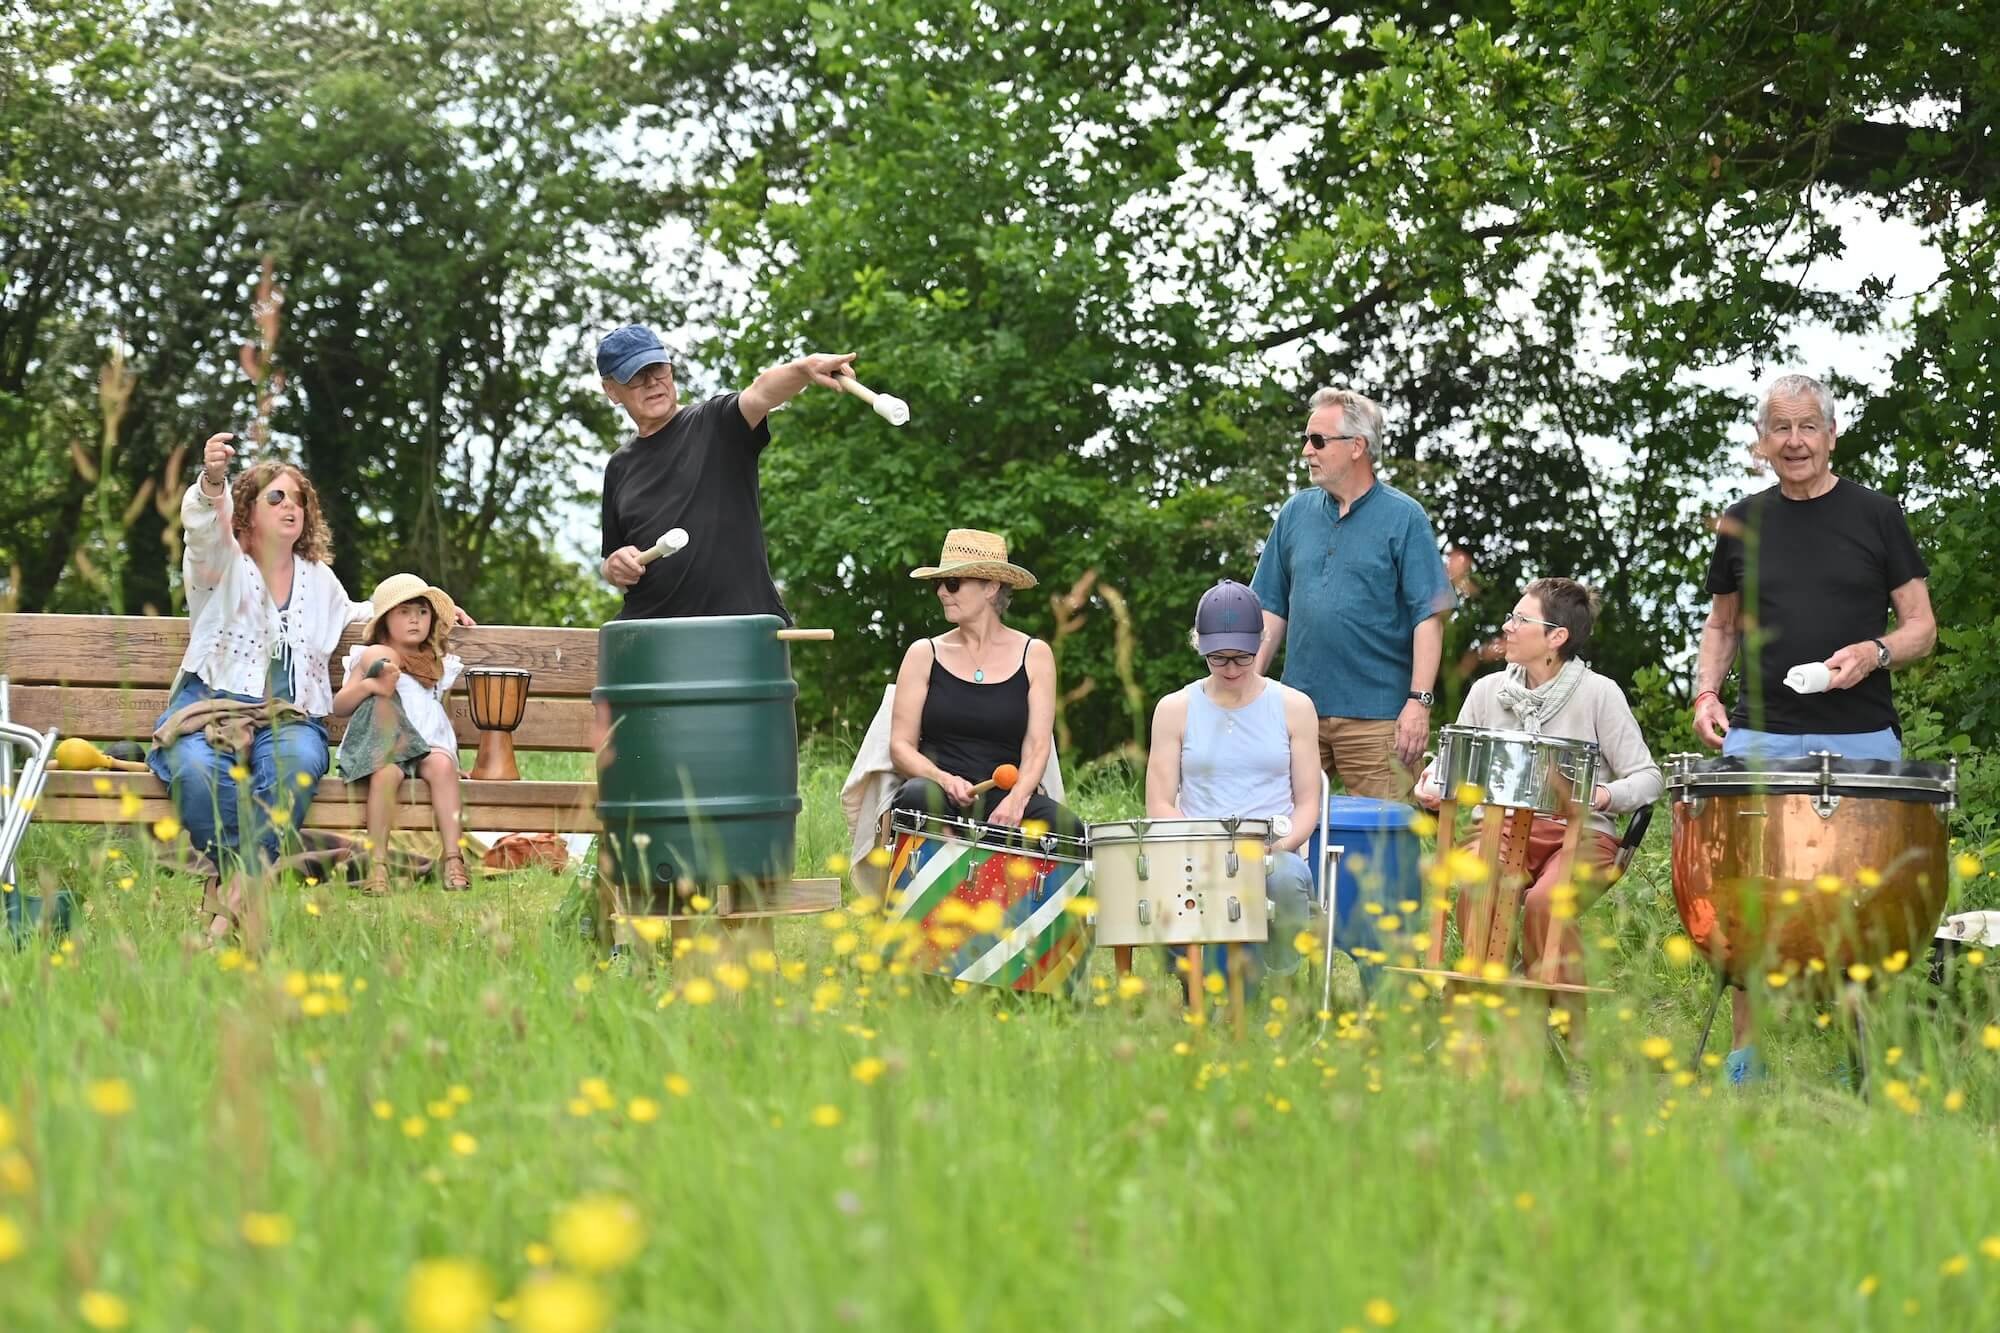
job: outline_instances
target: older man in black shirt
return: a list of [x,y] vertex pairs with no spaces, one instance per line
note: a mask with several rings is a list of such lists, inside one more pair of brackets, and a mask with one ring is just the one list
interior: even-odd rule
[[[814,354],[766,370],[746,389],[686,406],[680,404],[671,356],[653,330],[632,324],[614,331],[600,342],[596,359],[606,394],[629,415],[638,433],[608,460],[603,483],[601,574],[625,594],[619,620],[770,613],[790,621],[771,576],[762,525],[758,481],[758,461],[770,438],[767,414],[812,385],[833,388],[855,356]],[[672,557],[643,565],[638,557],[673,528],[686,530],[688,545]]]
[[[1781,760],[1826,751],[1857,759],[1901,760],[1901,731],[1888,675],[1892,667],[1927,656],[1936,641],[1936,626],[1926,583],[1927,569],[1896,500],[1831,472],[1837,422],[1832,395],[1821,382],[1803,375],[1785,375],[1767,388],[1759,415],[1759,451],[1777,475],[1779,483],[1728,508],[1722,520],[1706,583],[1714,601],[1700,643],[1694,723],[1700,741],[1729,755]],[[1735,1042],[1727,1066],[1733,1083],[1755,1076],[1747,999],[1734,993]],[[1725,711],[1719,692],[1749,629],[1752,634],[1733,711]]]

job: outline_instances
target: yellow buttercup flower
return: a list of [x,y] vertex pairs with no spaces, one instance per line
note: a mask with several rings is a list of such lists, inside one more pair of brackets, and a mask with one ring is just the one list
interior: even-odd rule
[[1668,960],[1676,966],[1686,966],[1693,960],[1695,951],[1692,941],[1680,934],[1669,937],[1664,943],[1663,948]]
[[241,1234],[247,1243],[258,1248],[278,1248],[287,1244],[294,1238],[294,1228],[289,1218],[282,1214],[261,1212],[248,1212],[242,1217]]
[[681,992],[683,1000],[692,1005],[700,1006],[712,1003],[718,993],[715,984],[707,978],[698,976],[689,979],[683,986]]
[[127,1327],[130,1321],[130,1312],[127,1303],[116,1295],[93,1288],[82,1293],[78,1303],[78,1312],[83,1321],[95,1330],[118,1330]]
[[132,789],[128,788],[120,793],[120,816],[123,821],[136,820],[143,808],[143,801]]
[[839,1108],[831,1104],[823,1103],[813,1107],[809,1117],[811,1123],[820,1128],[833,1128],[842,1123],[843,1115]]
[[1954,860],[1954,867],[1961,878],[1969,879],[1978,875],[1982,868],[1982,862],[1978,857],[1968,853],[1961,853]]
[[471,1333],[487,1326],[495,1292],[490,1278],[482,1267],[468,1260],[449,1258],[421,1261],[411,1273],[405,1288],[404,1311],[407,1324],[416,1333]]
[[611,1272],[628,1265],[644,1246],[645,1232],[637,1210],[628,1200],[609,1196],[589,1196],[570,1205],[557,1214],[550,1237],[558,1255],[571,1267],[592,1274]]
[[870,1055],[852,1065],[851,1073],[854,1078],[865,1086],[871,1085],[880,1078],[887,1069],[886,1061]]
[[0,1215],[0,1265],[10,1262],[21,1254],[25,1248],[25,1235],[19,1224],[11,1217]]
[[1120,999],[1129,999],[1142,995],[1146,989],[1146,982],[1135,974],[1128,973],[1117,980],[1116,992]]
[[1095,914],[1098,906],[1096,898],[1088,895],[1079,894],[1069,900],[1064,909],[1067,914],[1081,918],[1086,918]]
[[1393,1305],[1387,1300],[1378,1298],[1369,1300],[1364,1307],[1363,1316],[1368,1323],[1377,1327],[1390,1327],[1396,1323],[1397,1313]]
[[86,1092],[87,1103],[97,1114],[111,1118],[121,1117],[130,1113],[136,1107],[135,1097],[129,1084],[121,1078],[111,1078],[92,1082]]
[[691,1083],[686,1077],[677,1073],[664,1076],[663,1085],[668,1094],[678,1097],[687,1097],[691,1091]]
[[659,1104],[650,1098],[639,1096],[629,1100],[626,1109],[627,1118],[636,1123],[650,1123],[658,1119],[660,1111]]
[[2000,1051],[2000,1025],[1989,1024],[1984,1027],[1982,1034],[1982,1044],[1987,1051]]
[[454,1154],[463,1157],[469,1157],[476,1154],[478,1150],[478,1143],[475,1137],[468,1133],[462,1131],[452,1134],[449,1146]]
[[610,1306],[595,1285],[582,1278],[566,1274],[544,1274],[533,1279],[517,1293],[514,1303],[513,1324],[524,1333],[599,1333],[610,1321]]

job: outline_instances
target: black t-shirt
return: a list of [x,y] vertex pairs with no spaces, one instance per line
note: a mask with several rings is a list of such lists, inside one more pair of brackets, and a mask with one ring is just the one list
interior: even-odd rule
[[1831,490],[1810,500],[1787,500],[1776,486],[1738,502],[1726,511],[1705,585],[1711,594],[1743,594],[1744,679],[1730,724],[1778,734],[1852,734],[1899,728],[1888,671],[1876,671],[1854,688],[1801,696],[1783,683],[1790,667],[1824,660],[1842,647],[1882,636],[1887,628],[1891,591],[1928,574],[1900,505],[1892,498],[1848,480],[1838,478]]
[[646,551],[674,526],[687,530],[688,546],[649,564],[638,583],[626,591],[618,619],[676,618],[718,615],[773,614],[790,621],[771,576],[761,519],[758,485],[758,460],[770,438],[768,422],[750,428],[738,407],[738,394],[727,393],[681,409],[658,432],[626,442],[607,462],[603,484],[602,555],[629,545]]

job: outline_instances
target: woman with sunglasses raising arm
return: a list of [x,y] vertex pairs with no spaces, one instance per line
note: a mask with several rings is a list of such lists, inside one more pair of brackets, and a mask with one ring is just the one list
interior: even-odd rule
[[[1004,536],[957,528],[948,533],[938,565],[913,570],[911,578],[931,582],[949,632],[911,644],[899,669],[892,710],[890,757],[905,780],[892,799],[896,809],[940,816],[948,807],[1002,826],[1037,825],[1065,836],[1082,837],[1081,821],[1039,789],[1053,750],[1055,664],[1050,646],[1004,624],[1002,617],[1013,591],[1037,585],[1033,574],[1010,561]],[[972,788],[1009,766],[1017,770],[1010,789],[997,784],[978,794]]]
[[[1609,814],[1632,811],[1655,801],[1664,789],[1662,772],[1651,756],[1629,704],[1616,682],[1593,671],[1583,658],[1599,605],[1595,592],[1568,578],[1542,578],[1529,583],[1502,625],[1505,670],[1482,677],[1471,686],[1458,718],[1458,725],[1532,733],[1596,743],[1611,777],[1592,791],[1590,825],[1577,845],[1580,859],[1600,869],[1610,864],[1618,851]],[[1539,962],[1550,922],[1558,856],[1567,830],[1566,820],[1536,815],[1529,838],[1527,868],[1531,883],[1525,898],[1521,942],[1524,968],[1532,975]],[[1583,984],[1581,940],[1572,917],[1559,921],[1557,981]],[[1416,784],[1416,799],[1434,811],[1444,796],[1429,767]],[[1602,875],[1577,881],[1579,914],[1605,884]],[[1572,1024],[1581,1022],[1580,1006],[1571,1009]]]
[[[211,936],[225,935],[243,909],[240,871],[259,871],[277,858],[282,834],[299,828],[330,760],[325,720],[334,703],[328,663],[349,623],[372,615],[370,603],[351,601],[331,566],[331,540],[314,488],[299,468],[276,460],[256,463],[227,485],[235,435],[224,432],[205,441],[200,475],[182,499],[183,571],[191,634],[166,710],[157,724],[148,765],[171,789],[181,825],[218,870],[204,901]],[[219,877],[229,876],[233,887],[225,900]]]

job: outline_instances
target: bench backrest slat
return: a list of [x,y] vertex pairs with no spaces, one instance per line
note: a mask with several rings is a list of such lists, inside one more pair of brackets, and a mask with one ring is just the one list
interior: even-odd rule
[[[0,615],[0,671],[18,685],[61,685],[166,689],[170,685],[187,644],[188,622],[184,617],[15,614]],[[455,631],[451,648],[470,666],[526,668],[534,673],[530,688],[531,708],[533,699],[587,698],[597,679],[597,630],[522,626],[483,626]],[[360,625],[350,627],[334,660],[335,685],[339,684],[339,661],[349,645],[359,640]]]

